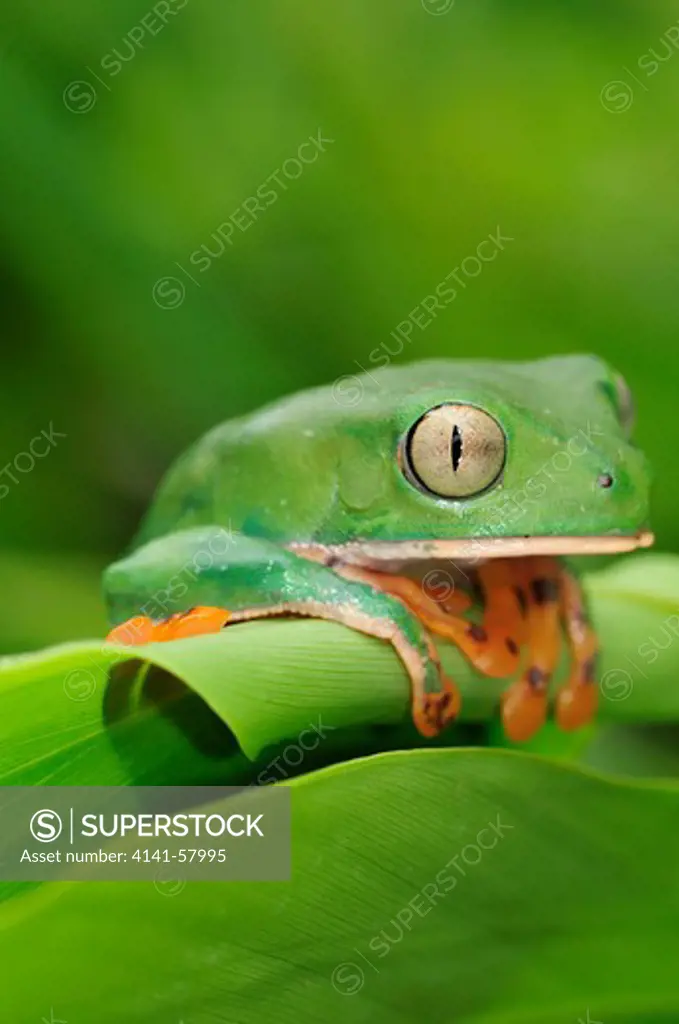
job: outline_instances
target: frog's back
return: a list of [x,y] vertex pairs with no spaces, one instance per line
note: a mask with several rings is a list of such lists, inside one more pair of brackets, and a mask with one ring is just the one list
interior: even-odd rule
[[[380,424],[407,396],[434,387],[458,387],[465,380],[491,376],[509,364],[460,360],[428,360],[338,378],[333,384],[309,389],[281,398],[246,416],[224,422],[208,432],[177,459],[163,479],[135,539],[133,548],[175,530],[213,524],[242,530],[249,513],[271,497],[267,493],[266,463],[273,462],[279,467],[281,450],[287,442],[289,455],[299,454],[297,469],[309,495],[319,483],[323,467],[332,461],[332,440],[339,432],[353,429],[359,434],[365,424]],[[224,478],[230,481],[229,493],[225,495]],[[329,475],[325,496],[334,482]],[[248,450],[252,451],[248,474]],[[293,487],[297,480],[289,478]]]

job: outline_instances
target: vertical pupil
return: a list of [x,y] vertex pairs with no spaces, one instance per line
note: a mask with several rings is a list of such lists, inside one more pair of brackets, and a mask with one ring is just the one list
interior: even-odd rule
[[463,445],[461,433],[456,423],[453,428],[452,437],[452,463],[454,473],[458,470],[462,455]]

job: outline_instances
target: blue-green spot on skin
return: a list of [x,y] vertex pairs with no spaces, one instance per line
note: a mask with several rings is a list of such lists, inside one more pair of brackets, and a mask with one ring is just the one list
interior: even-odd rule
[[[649,473],[645,456],[630,442],[631,398],[620,376],[595,356],[568,356],[527,363],[439,360],[381,369],[361,378],[361,400],[348,407],[337,403],[336,389],[327,386],[291,396],[252,415],[218,426],[188,451],[169,472],[142,527],[134,554],[107,570],[105,586],[114,624],[141,613],[157,619],[199,604],[227,608],[235,621],[273,613],[322,614],[389,640],[399,649],[421,701],[435,693],[449,705],[427,632],[415,614],[359,570],[398,572],[419,562],[446,559],[477,564],[491,559],[610,553],[646,546],[653,540],[647,529]],[[211,553],[209,536],[228,529],[230,542],[217,554]]]

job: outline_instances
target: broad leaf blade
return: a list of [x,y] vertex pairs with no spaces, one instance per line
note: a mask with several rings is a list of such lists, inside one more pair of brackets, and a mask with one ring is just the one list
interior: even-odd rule
[[[293,785],[294,842],[292,883],[189,884],[172,899],[150,884],[81,884],[43,887],[20,918],[0,916],[6,1014],[18,1024],[37,1021],[51,1005],[63,1019],[162,1024],[169,1021],[258,1023],[268,1020],[409,1024],[423,1020],[476,1024],[561,1024],[592,1011],[592,1019],[614,1024],[652,1014],[679,1014],[679,976],[675,968],[679,927],[679,788],[619,784],[508,751],[405,751],[358,761],[296,780]],[[32,961],[36,934],[40,934],[41,970],[37,979]]]

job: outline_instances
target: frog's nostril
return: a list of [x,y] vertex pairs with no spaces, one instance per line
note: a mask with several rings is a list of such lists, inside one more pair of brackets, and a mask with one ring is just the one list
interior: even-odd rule
[[612,475],[608,473],[600,474],[597,480],[598,485],[604,488],[609,488],[614,484],[614,479]]

